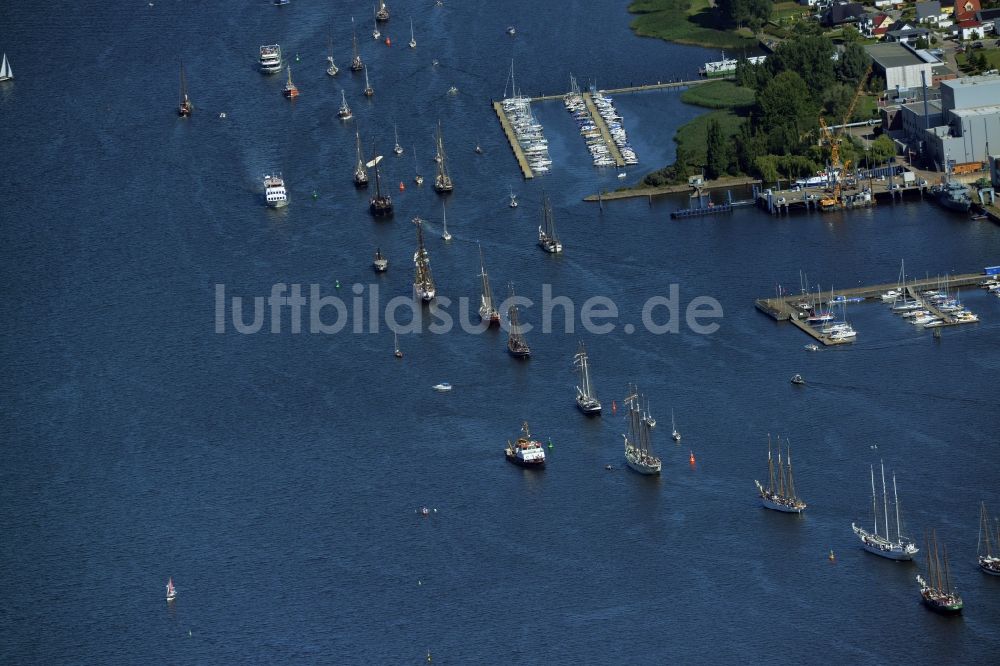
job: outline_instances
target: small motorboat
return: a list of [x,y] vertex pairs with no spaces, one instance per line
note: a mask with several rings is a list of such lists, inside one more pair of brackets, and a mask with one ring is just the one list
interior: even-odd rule
[[811,343],[806,345],[805,344],[804,350],[812,352],[816,352],[820,349],[818,345]]
[[451,86],[448,90],[448,94],[451,95],[456,95],[458,94],[458,90],[456,86]]
[[612,471],[614,470],[614,466],[611,464],[606,464],[605,466],[605,470]]
[[445,382],[437,384],[432,387],[435,391],[443,392],[452,391],[452,384]]
[[514,26],[508,26],[506,30],[506,33],[511,36],[513,36],[516,34],[516,30]]
[[800,385],[805,384],[805,381],[800,374],[795,374],[790,380],[792,384]]

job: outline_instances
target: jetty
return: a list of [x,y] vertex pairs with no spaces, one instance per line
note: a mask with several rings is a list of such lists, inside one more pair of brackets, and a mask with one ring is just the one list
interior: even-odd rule
[[[908,196],[925,196],[930,186],[926,178],[917,178],[915,173],[905,170],[897,175],[890,169],[887,175],[877,177],[846,178],[842,186],[839,205],[834,206],[834,210],[869,207],[885,201],[892,202],[901,201]],[[827,185],[801,186],[794,184],[787,189],[776,188],[758,189],[755,193],[755,198],[759,207],[773,214],[778,215],[822,209],[821,202],[831,196],[833,188]]]
[[[788,321],[817,341],[827,346],[843,344],[851,341],[833,339],[808,323],[805,311],[799,304],[804,300],[808,300],[810,295],[796,294],[771,298],[760,298],[755,301],[755,308],[778,321]],[[920,292],[929,289],[945,289],[977,286],[986,277],[984,273],[950,275],[943,278],[932,278],[918,279],[906,285],[908,294],[915,299],[919,298]],[[882,294],[900,287],[897,282],[832,291],[828,304],[880,298]],[[941,318],[947,326],[963,323],[925,303],[923,307]]]
[[588,92],[583,92],[582,96],[591,117],[602,136],[611,157],[614,161],[616,167],[621,167],[625,165],[624,159],[617,145],[611,136],[609,129],[604,119],[598,111],[593,101],[592,93]]
[[532,179],[534,175],[529,163],[500,102],[494,101],[492,105],[497,115],[503,130],[520,168],[524,179]]
[[[716,77],[711,79],[703,78],[694,80],[663,82],[658,82],[654,84],[646,84],[609,89],[600,89],[601,93],[610,95],[628,93],[633,93],[658,90],[684,88],[732,77]],[[564,98],[567,93],[559,93],[551,95],[540,95],[531,98],[531,102],[536,102],[556,100],[560,100]]]

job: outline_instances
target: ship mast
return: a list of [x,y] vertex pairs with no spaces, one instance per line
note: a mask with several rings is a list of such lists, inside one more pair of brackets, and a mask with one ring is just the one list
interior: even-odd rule
[[894,504],[895,504],[896,519],[897,529],[897,542],[902,543],[900,522],[899,513],[899,507],[896,483],[895,473],[893,471]]
[[479,251],[481,262],[481,271],[482,295],[482,304],[487,311],[491,311],[494,309],[493,304],[493,299],[488,276],[485,269],[481,245],[479,247]]
[[876,498],[876,494],[874,481],[873,466],[870,466],[871,478],[873,508],[874,526],[875,536],[878,537],[878,520]]
[[778,451],[778,465],[779,487],[779,496],[786,497],[785,477],[784,466],[782,460],[782,456],[780,446],[780,438],[779,436]]
[[949,595],[953,594],[953,589],[952,582],[950,576],[950,568],[948,562],[947,550],[947,546],[945,544],[943,547],[945,582],[946,586],[947,586],[945,591]]
[[796,500],[796,495],[794,485],[792,469],[792,464],[790,452],[790,443],[786,438],[787,456],[788,490],[788,495],[789,499]]
[[887,541],[890,537],[889,528],[887,501],[887,496],[884,473],[884,462],[881,462],[881,470],[883,493],[884,509],[885,531],[885,537]]
[[775,483],[774,465],[773,462],[771,446],[771,438],[769,433],[768,436],[768,458],[769,476],[768,493],[773,495]]

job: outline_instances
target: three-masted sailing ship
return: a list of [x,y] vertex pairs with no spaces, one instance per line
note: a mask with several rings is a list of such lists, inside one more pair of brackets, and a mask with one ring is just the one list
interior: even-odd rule
[[447,170],[447,162],[444,147],[440,121],[439,120],[437,135],[437,173],[435,177],[434,190],[439,193],[449,193],[453,191],[454,187],[453,182]]
[[786,443],[786,453],[785,460],[782,459],[780,437],[778,441],[778,453],[776,466],[772,455],[770,435],[768,441],[768,485],[765,489],[759,481],[755,480],[763,506],[781,512],[800,513],[808,506],[797,495],[795,490],[790,451],[790,445]]
[[930,609],[943,614],[952,614],[961,613],[963,606],[963,601],[952,584],[947,556],[947,550],[944,546],[943,564],[939,551],[935,531],[932,530],[930,540],[925,542],[925,549],[927,561],[927,579],[917,574],[916,579],[920,587],[920,593],[924,604]]
[[505,456],[507,460],[519,466],[529,468],[543,468],[545,464],[545,453],[544,448],[540,442],[532,438],[527,422],[523,422],[520,436],[513,444],[509,439],[505,451]]
[[895,473],[892,478],[893,482],[895,517],[895,539],[892,538],[891,533],[884,469],[884,462],[881,466],[881,472],[883,496],[883,533],[879,534],[879,518],[873,466],[871,468],[872,505],[874,524],[874,532],[869,532],[852,522],[852,528],[854,532],[860,539],[865,550],[872,553],[888,559],[908,561],[912,559],[919,550],[910,539],[902,536]]
[[357,188],[366,188],[369,182],[366,163],[363,158],[360,141],[360,136],[358,131],[356,131],[356,149],[357,161],[353,177],[353,182]]
[[528,358],[531,352],[522,332],[521,333],[518,313],[513,286],[509,284],[510,304],[508,311],[509,329],[507,347],[509,353],[516,358]]
[[549,253],[558,253],[562,251],[562,245],[557,236],[550,202],[547,194],[543,194],[543,222],[538,229],[538,244],[544,250]]
[[370,168],[374,168],[375,176],[375,191],[370,200],[370,211],[373,216],[378,217],[388,217],[393,215],[393,204],[390,194],[381,192],[381,183],[380,178],[379,163],[382,159],[382,155],[376,155],[374,145],[373,146],[373,159],[365,165]]
[[662,463],[659,457],[654,454],[652,447],[652,428],[647,421],[647,414],[642,408],[641,397],[636,386],[629,385],[629,394],[623,402],[627,407],[627,433],[623,435],[625,443],[625,456],[628,466],[638,473],[645,475],[657,475],[661,473]]
[[481,321],[486,322],[488,326],[500,325],[500,314],[494,305],[492,292],[488,276],[485,269],[482,251],[480,245],[479,249],[481,264],[481,270],[480,274],[481,282],[481,304],[479,310],[479,314]]
[[589,372],[589,359],[582,340],[579,345],[578,351],[574,357],[574,365],[580,375],[580,385],[576,386],[577,391],[576,402],[578,407],[584,414],[591,415],[596,415],[601,413],[602,407],[591,384]]
[[187,90],[185,72],[182,64],[180,70],[180,100],[178,110],[179,117],[186,117],[190,116],[193,110],[193,103],[190,101]]
[[[984,501],[981,505],[979,542],[977,548],[977,558],[980,569],[989,575],[1000,576],[1000,521],[992,525]],[[996,545],[997,551],[992,550]]]
[[424,244],[421,219],[417,217],[412,220],[416,226],[418,246],[413,258],[415,266],[414,289],[414,294],[424,302],[428,302],[434,299],[436,292],[435,285],[431,274],[429,256]]

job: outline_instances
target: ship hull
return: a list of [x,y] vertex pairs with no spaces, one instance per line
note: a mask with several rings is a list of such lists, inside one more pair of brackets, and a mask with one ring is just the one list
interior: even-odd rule
[[578,407],[583,414],[590,416],[600,415],[602,411],[602,407],[600,403],[595,401],[593,402],[582,401],[578,398],[576,402]]
[[383,218],[392,217],[393,213],[393,209],[391,205],[386,206],[373,203],[370,206],[370,213],[375,217],[379,217]]
[[761,502],[763,507],[773,510],[786,513],[801,513],[805,508],[805,506],[790,506],[761,496]]
[[944,615],[952,615],[961,614],[963,607],[963,603],[961,600],[953,601],[945,601],[936,599],[922,592],[922,601],[926,607],[935,612]]
[[512,356],[516,358],[530,358],[530,350],[515,350],[508,348],[508,353]]
[[288,205],[287,198],[286,200],[272,201],[267,203],[268,208],[282,208]]
[[908,548],[898,544],[883,542],[880,536],[878,541],[862,529],[852,525],[855,533],[861,541],[862,546],[866,551],[884,558],[897,561],[912,561],[914,556],[919,551],[915,548]]
[[993,557],[995,558],[978,557],[978,565],[983,572],[989,575],[996,576],[1000,576],[1000,558]]
[[640,474],[653,476],[654,475],[661,475],[661,464],[653,465],[627,459],[628,466],[634,471]]
[[537,461],[526,461],[519,458],[516,455],[505,452],[506,459],[513,464],[526,469],[544,469],[545,465],[545,460]]
[[954,200],[944,195],[940,195],[937,200],[940,205],[950,210],[963,213],[969,212],[971,205],[971,200]]

